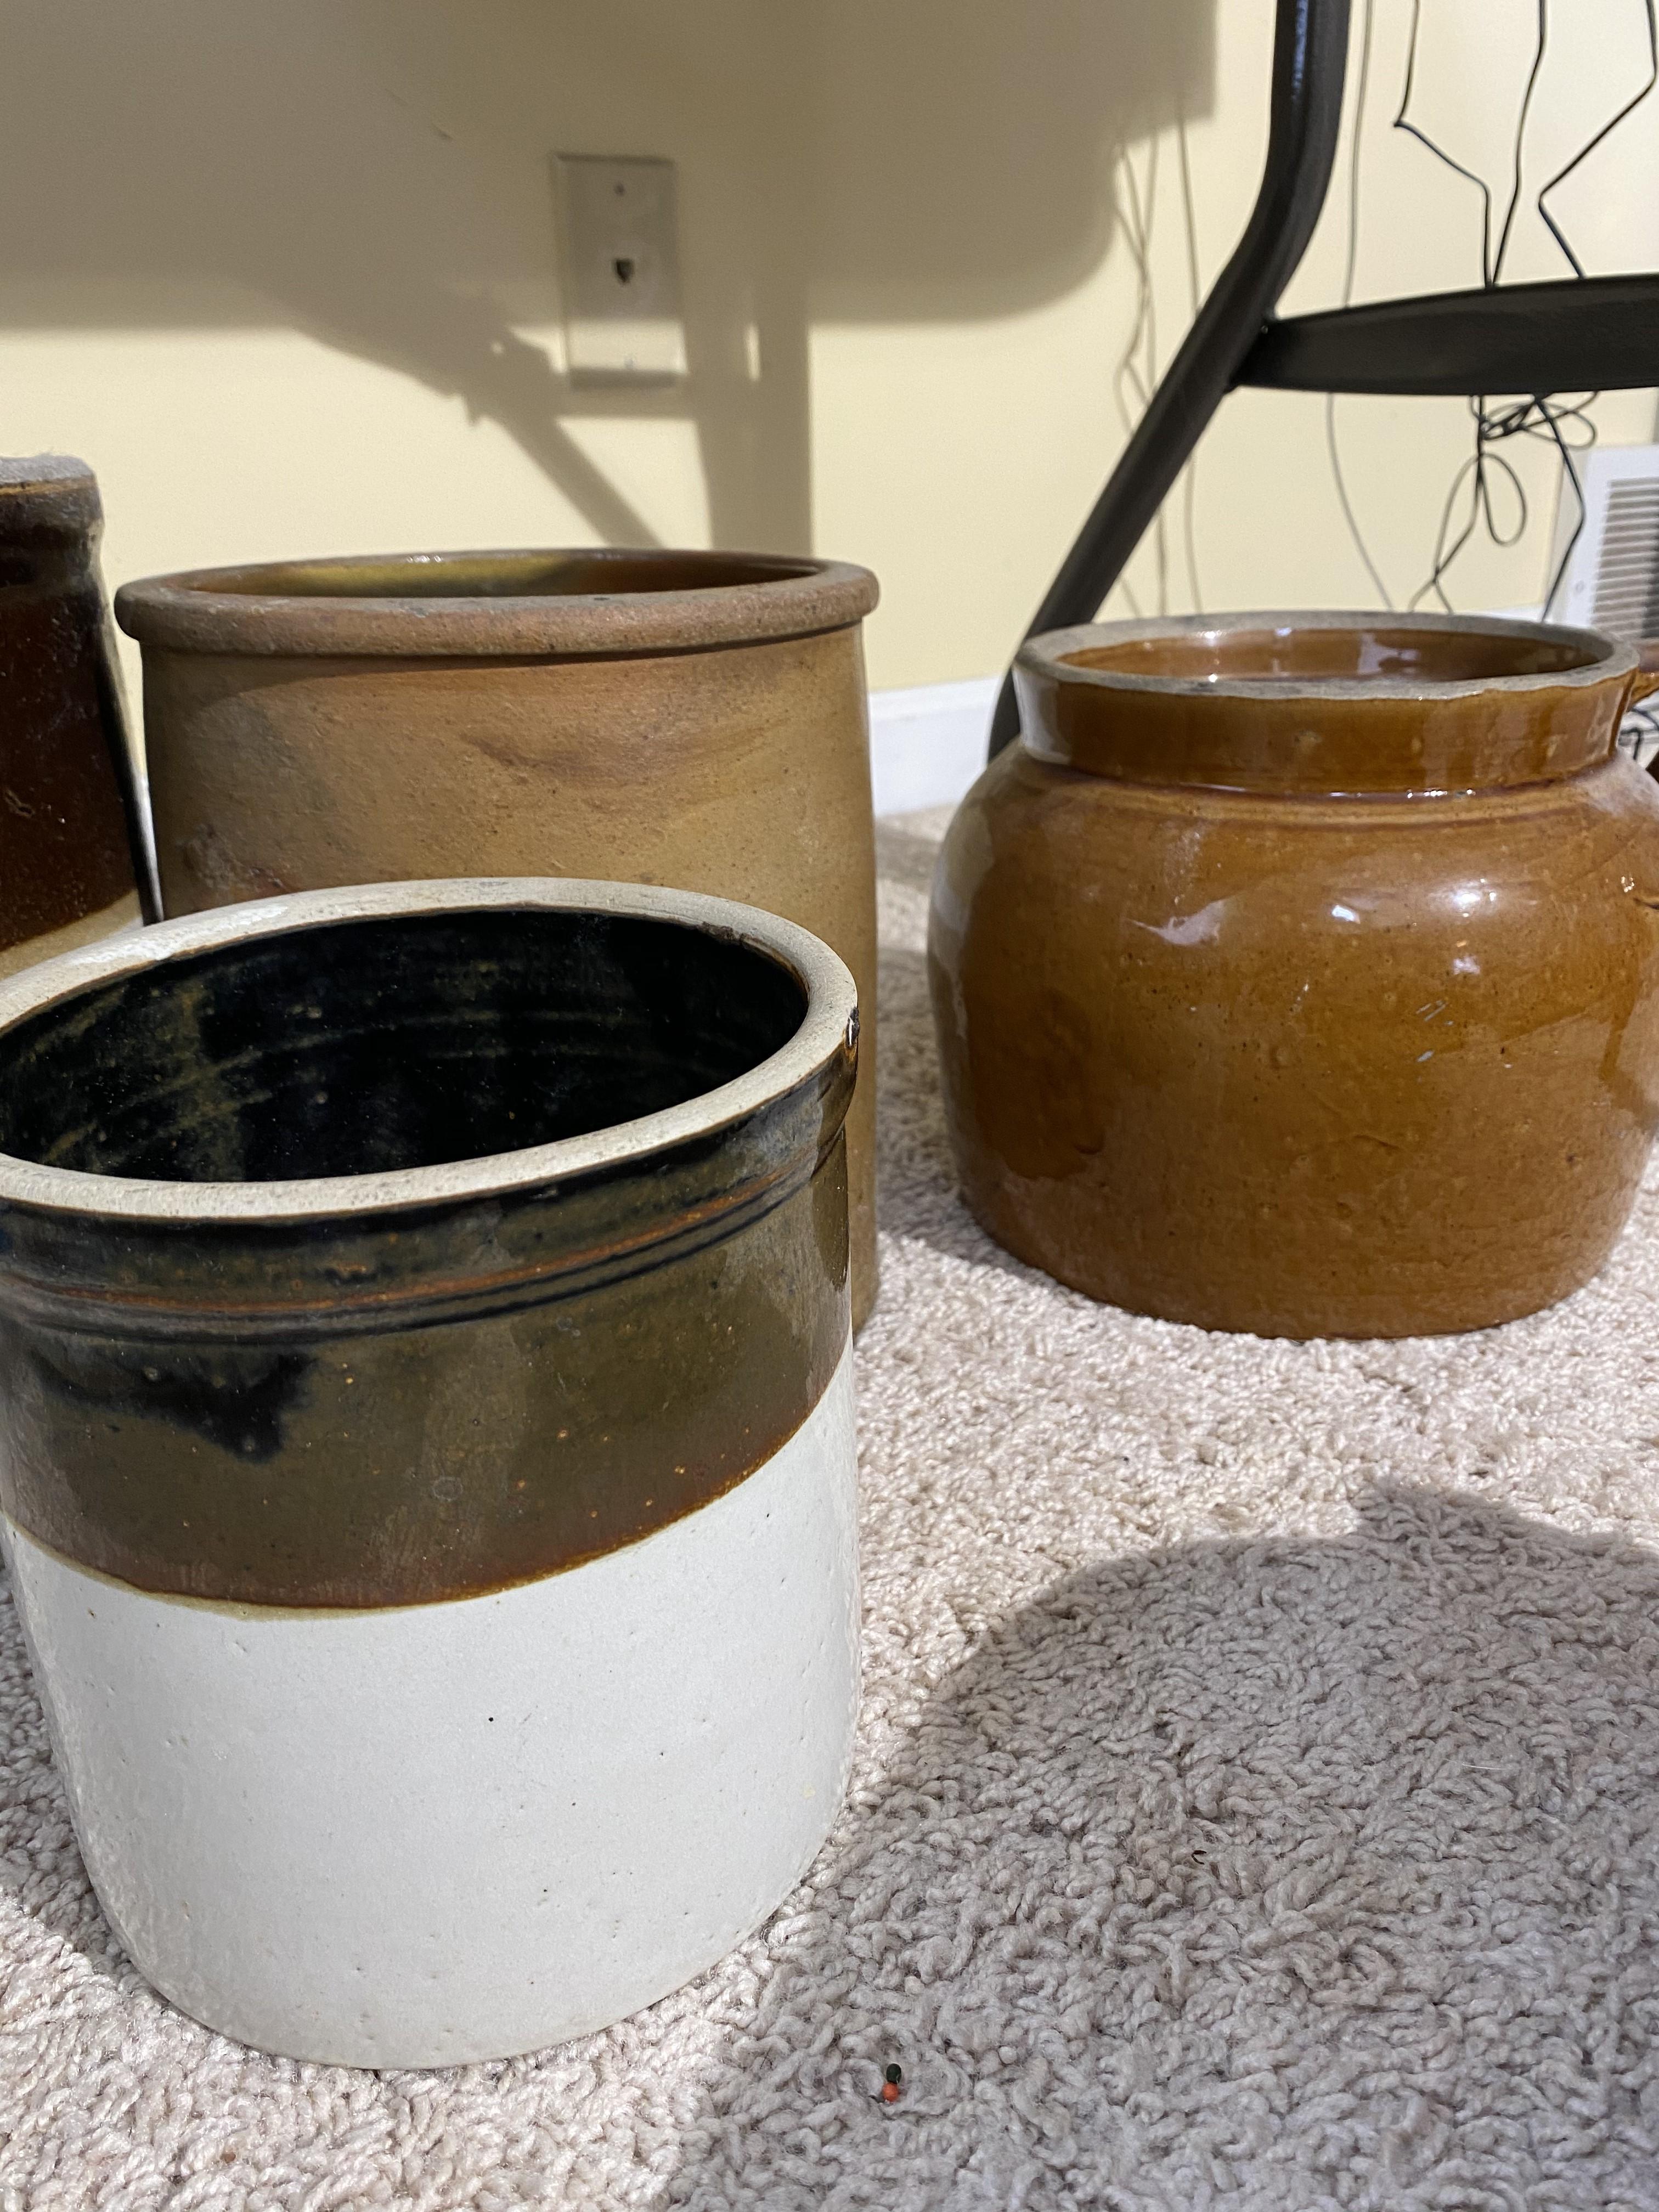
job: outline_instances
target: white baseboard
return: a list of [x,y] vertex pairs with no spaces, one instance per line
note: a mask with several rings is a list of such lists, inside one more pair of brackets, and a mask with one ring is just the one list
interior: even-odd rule
[[993,677],[939,684],[875,691],[869,697],[872,792],[875,814],[884,816],[957,802],[975,782],[986,764],[988,728],[1001,679]]

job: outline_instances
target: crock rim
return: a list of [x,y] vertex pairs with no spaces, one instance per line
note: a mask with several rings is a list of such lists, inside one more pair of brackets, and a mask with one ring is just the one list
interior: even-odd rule
[[[1240,611],[1072,626],[1033,635],[1020,647],[1015,666],[1029,675],[1127,694],[1243,700],[1335,699],[1352,704],[1394,700],[1443,701],[1493,694],[1516,696],[1543,690],[1593,689],[1634,673],[1638,659],[1634,648],[1597,630],[1522,617],[1366,610],[1269,610]],[[1581,666],[1564,670],[1449,681],[1376,675],[1219,678],[1147,676],[1082,665],[1067,656],[1091,647],[1262,629],[1378,628],[1576,642],[1594,655]]]
[[[811,635],[854,627],[876,606],[880,591],[873,574],[854,564],[817,556],[701,548],[532,547],[440,549],[304,557],[174,572],[124,583],[114,594],[114,611],[120,627],[145,647],[165,650],[294,657],[483,658],[597,655],[705,648]],[[448,564],[567,562],[678,563],[761,572],[676,589],[557,593],[337,593],[281,588],[281,579],[307,572],[344,574],[404,568],[432,573]],[[229,580],[263,578],[274,586],[265,592]]]

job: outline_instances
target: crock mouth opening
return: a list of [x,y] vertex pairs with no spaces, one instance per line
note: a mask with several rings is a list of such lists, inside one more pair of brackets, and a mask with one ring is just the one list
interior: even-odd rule
[[161,580],[191,595],[374,603],[417,600],[581,599],[724,591],[811,581],[833,565],[811,559],[666,549],[594,549],[432,552],[315,558],[190,572]]
[[633,1168],[695,1139],[710,1139],[805,1086],[856,1043],[856,986],[836,957],[803,929],[735,902],[647,887],[543,878],[382,885],[291,896],[158,925],[61,957],[0,987],[0,1201],[158,1223],[274,1223],[428,1206]]
[[1595,631],[1510,617],[1318,611],[1244,612],[1076,628],[1034,637],[1022,650],[1020,661],[1036,673],[1112,690],[1226,697],[1328,696],[1359,705],[1368,699],[1443,699],[1482,693],[1593,686],[1629,673],[1636,661],[1629,648]]

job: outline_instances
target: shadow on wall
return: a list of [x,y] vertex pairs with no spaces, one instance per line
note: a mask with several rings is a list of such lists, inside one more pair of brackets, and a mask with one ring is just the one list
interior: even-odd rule
[[[652,532],[570,432],[582,416],[691,416],[700,437],[714,544],[795,550],[811,542],[807,347],[809,322],[996,317],[1064,293],[1100,261],[1114,234],[1113,168],[1121,149],[1213,106],[1214,0],[1021,0],[701,1],[693,8],[641,0],[274,0],[255,8],[190,0],[112,9],[104,0],[58,0],[8,21],[9,118],[0,147],[0,323],[20,328],[283,326],[407,374],[501,425],[605,540],[650,543]],[[678,392],[573,390],[538,332],[557,320],[549,155],[555,151],[665,154],[678,161],[690,381]]]
[[[805,2212],[830,2207],[1138,2208],[1650,2204],[1659,2146],[1659,2068],[1652,2033],[1659,1778],[1659,1557],[1621,1540],[1578,1538],[1469,1496],[1379,1487],[1343,1538],[1214,1541],[1127,1558],[1068,1577],[1001,1626],[933,1698],[890,1771],[856,1788],[812,1881],[771,1923],[770,1961],[703,2074],[665,2201],[703,2212]],[[896,2106],[878,2100],[884,2067],[896,2061],[906,2080]]]

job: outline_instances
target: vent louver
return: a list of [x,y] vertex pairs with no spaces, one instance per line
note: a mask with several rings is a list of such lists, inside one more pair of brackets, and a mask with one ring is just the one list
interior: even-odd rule
[[1592,626],[1612,635],[1633,641],[1659,636],[1659,477],[1613,482],[1608,489],[1605,524],[1595,580]]
[[[1547,617],[1564,623],[1589,627],[1634,645],[1659,639],[1659,444],[1593,449],[1577,461],[1583,502],[1583,520]],[[1640,766],[1659,775],[1659,694],[1627,713],[1619,742]],[[1578,519],[1578,507],[1569,487],[1563,486],[1550,574],[1559,566]]]
[[[1632,642],[1659,637],[1659,445],[1594,448],[1577,461],[1584,507],[1583,520],[1548,613],[1555,620],[1595,629]],[[1564,487],[1559,508],[1552,571],[1559,565],[1578,520],[1578,508],[1570,488]]]

